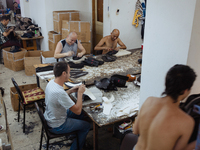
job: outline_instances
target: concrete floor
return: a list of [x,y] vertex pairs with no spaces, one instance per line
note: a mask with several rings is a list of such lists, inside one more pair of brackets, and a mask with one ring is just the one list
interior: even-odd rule
[[[36,83],[36,77],[34,76],[26,76],[24,70],[16,72],[4,67],[4,65],[0,64],[0,87],[4,87],[5,89],[5,94],[3,98],[5,102],[7,109],[8,119],[11,137],[13,146],[15,150],[37,150],[39,147],[41,128],[41,124],[37,113],[34,107],[26,111],[26,124],[29,128],[26,128],[27,134],[24,134],[22,130],[22,125],[23,113],[21,110],[21,117],[20,122],[17,122],[17,112],[13,111],[11,103],[10,94],[10,87],[14,87],[11,81],[11,77],[15,77],[14,78],[18,84],[19,85],[29,84]],[[110,126],[102,127],[98,129],[99,135],[98,134],[99,142],[99,150],[119,150],[120,144],[120,140],[114,137],[112,131],[109,130],[112,129],[112,125]],[[92,133],[92,129],[88,134],[87,138],[87,142],[90,147],[92,147],[92,140],[93,136]],[[0,117],[0,125],[6,126],[5,125],[4,116],[2,106],[0,103],[0,113],[2,113],[2,117]],[[6,133],[1,133],[0,131],[0,138],[2,139],[2,143],[8,144],[9,142],[7,140]],[[45,89],[47,83],[44,81],[40,81],[41,88]],[[52,149],[60,150],[58,149],[64,150],[68,150],[71,148],[63,146],[65,147],[60,148],[57,146],[58,147]],[[93,148],[87,148],[89,150]]]

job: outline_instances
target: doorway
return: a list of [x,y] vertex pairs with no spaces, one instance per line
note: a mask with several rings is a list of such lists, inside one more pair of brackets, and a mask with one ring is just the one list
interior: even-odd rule
[[[94,48],[99,42],[103,37],[103,0],[93,0],[93,20],[92,18],[93,22],[93,36],[92,34],[93,38],[93,48],[94,50]],[[94,54],[97,54],[97,52],[93,50],[93,55]]]

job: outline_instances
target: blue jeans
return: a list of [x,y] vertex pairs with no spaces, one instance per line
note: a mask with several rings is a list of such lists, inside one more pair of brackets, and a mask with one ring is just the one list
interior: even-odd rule
[[[68,133],[76,130],[78,131],[79,147],[81,150],[85,142],[86,137],[90,129],[90,124],[87,122],[82,120],[80,120],[84,118],[84,114],[82,113],[79,115],[74,114],[72,111],[68,110],[67,111],[67,117],[65,122],[60,126],[59,127],[50,129],[51,132],[57,134],[64,133]],[[77,140],[74,140],[71,146],[70,150],[77,150]]]

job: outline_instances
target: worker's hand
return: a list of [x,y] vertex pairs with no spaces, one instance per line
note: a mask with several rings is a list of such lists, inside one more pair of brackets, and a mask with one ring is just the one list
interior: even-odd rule
[[112,51],[114,49],[107,47],[106,48],[107,51]]
[[84,55],[82,53],[78,53],[77,56],[78,57],[82,57]]
[[113,50],[119,51],[120,47],[117,47]]
[[11,32],[15,29],[12,28],[10,28],[9,31]]
[[74,87],[69,90],[70,92],[70,94],[78,91],[79,87],[78,85]]
[[85,85],[83,84],[81,85],[80,85],[78,89],[78,93],[79,93],[83,94],[85,91]]
[[70,51],[66,53],[66,57],[69,56],[73,56],[74,54],[74,52],[72,51]]

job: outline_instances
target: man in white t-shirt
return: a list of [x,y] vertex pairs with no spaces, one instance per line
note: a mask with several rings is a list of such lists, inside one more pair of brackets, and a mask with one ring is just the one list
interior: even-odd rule
[[[44,115],[51,132],[59,134],[62,133],[68,133],[73,131],[78,130],[79,146],[81,150],[85,142],[86,137],[90,129],[90,124],[87,122],[83,120],[82,105],[82,96],[85,90],[85,85],[75,86],[77,87],[72,88],[67,91],[64,91],[63,86],[64,82],[69,80],[70,74],[70,69],[69,65],[65,62],[58,62],[54,67],[54,71],[55,79],[50,81],[47,85],[45,92],[45,97],[46,109]],[[69,94],[74,93],[72,92],[77,92],[77,100],[76,104],[73,102],[69,96]],[[70,150],[76,150],[77,148],[77,142],[75,139],[73,143]]]

